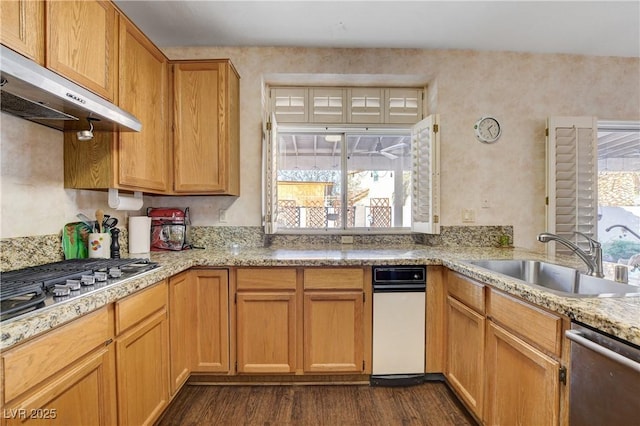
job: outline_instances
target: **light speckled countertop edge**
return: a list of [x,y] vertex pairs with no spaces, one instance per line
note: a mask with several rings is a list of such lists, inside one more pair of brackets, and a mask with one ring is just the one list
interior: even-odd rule
[[441,265],[488,284],[496,288],[563,315],[571,319],[594,327],[624,340],[640,345],[640,297],[614,298],[572,298],[564,297],[523,284],[517,280],[479,268],[464,261],[483,259],[538,259],[571,266],[581,266],[570,259],[559,259],[528,250],[496,248],[406,246],[394,248],[336,246],[310,249],[262,248],[241,250],[237,253],[221,250],[196,250],[180,252],[153,252],[150,259],[160,263],[161,267],[146,274],[90,294],[0,323],[0,350],[5,350],[17,344],[130,295],[192,267],[214,267],[263,266],[357,266],[383,264],[412,264]]

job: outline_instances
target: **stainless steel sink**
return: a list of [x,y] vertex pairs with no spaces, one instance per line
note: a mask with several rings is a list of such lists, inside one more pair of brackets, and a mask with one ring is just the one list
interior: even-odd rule
[[621,283],[580,273],[579,270],[546,262],[534,260],[482,260],[468,262],[473,265],[520,280],[524,283],[568,297],[617,297],[640,296],[640,287]]

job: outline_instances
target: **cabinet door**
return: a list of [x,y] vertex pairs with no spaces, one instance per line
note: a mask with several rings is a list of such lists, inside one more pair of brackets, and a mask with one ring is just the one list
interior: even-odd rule
[[287,373],[294,372],[296,368],[296,350],[297,346],[296,331],[296,298],[294,292],[271,292],[267,293],[237,292],[237,372],[242,373]]
[[182,193],[205,193],[239,195],[238,175],[238,128],[238,77],[228,62],[200,62],[178,63],[174,65],[174,191]]
[[169,357],[168,326],[166,315],[166,311],[160,311],[145,320],[120,336],[116,343],[117,386],[118,394],[119,425],[143,425],[152,424],[160,415],[168,403],[169,395],[168,387]]
[[229,356],[229,305],[228,270],[217,270],[195,269],[190,272],[192,285],[191,292],[193,300],[191,308],[195,316],[191,344],[192,357],[191,370],[198,372],[228,372],[230,367]]
[[304,372],[364,372],[364,301],[363,292],[342,291],[344,292],[305,292],[304,299]]
[[68,369],[28,395],[19,402],[3,408],[3,416],[7,425],[38,424],[85,425],[111,425],[116,424],[116,410],[115,377],[113,354],[110,345],[94,352],[79,360]]
[[450,296],[447,296],[447,353],[446,376],[450,384],[479,419],[482,415],[482,403],[484,376],[483,371],[485,324],[485,318],[471,309]]
[[46,1],[46,32],[47,36],[46,63],[48,68],[74,81],[101,96],[113,101],[116,84],[117,49],[116,10],[110,2],[89,0],[87,1]]
[[484,414],[484,423],[492,425],[557,425],[559,421],[560,392],[559,387],[559,363],[490,321],[487,328],[486,353],[486,384]]
[[190,296],[192,289],[188,272],[184,272],[169,278],[169,311],[170,345],[170,391],[173,396],[188,378],[191,370],[191,353],[190,349],[192,338],[194,331],[194,319],[193,310],[191,305],[194,298]]
[[2,44],[16,51],[42,65],[44,65],[44,1],[30,0],[4,0],[0,2],[0,35]]
[[148,192],[163,193],[169,189],[168,177],[170,165],[169,161],[168,140],[167,60],[161,52],[150,43],[146,37],[125,19],[120,18],[120,63],[119,105],[137,117],[143,124],[142,132],[120,132],[116,160],[114,164],[119,188],[144,190]]

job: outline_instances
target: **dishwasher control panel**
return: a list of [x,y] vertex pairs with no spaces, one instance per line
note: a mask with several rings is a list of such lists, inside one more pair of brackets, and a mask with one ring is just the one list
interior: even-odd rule
[[375,266],[372,268],[373,286],[374,291],[404,291],[426,289],[426,266]]

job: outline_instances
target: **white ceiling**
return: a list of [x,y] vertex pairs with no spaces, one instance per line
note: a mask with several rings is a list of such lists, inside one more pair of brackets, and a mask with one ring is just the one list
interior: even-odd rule
[[640,57],[640,1],[462,1],[193,1],[115,0],[116,4],[160,47],[197,46],[277,46],[300,47],[391,48],[462,49],[548,53],[562,53],[604,56]]

